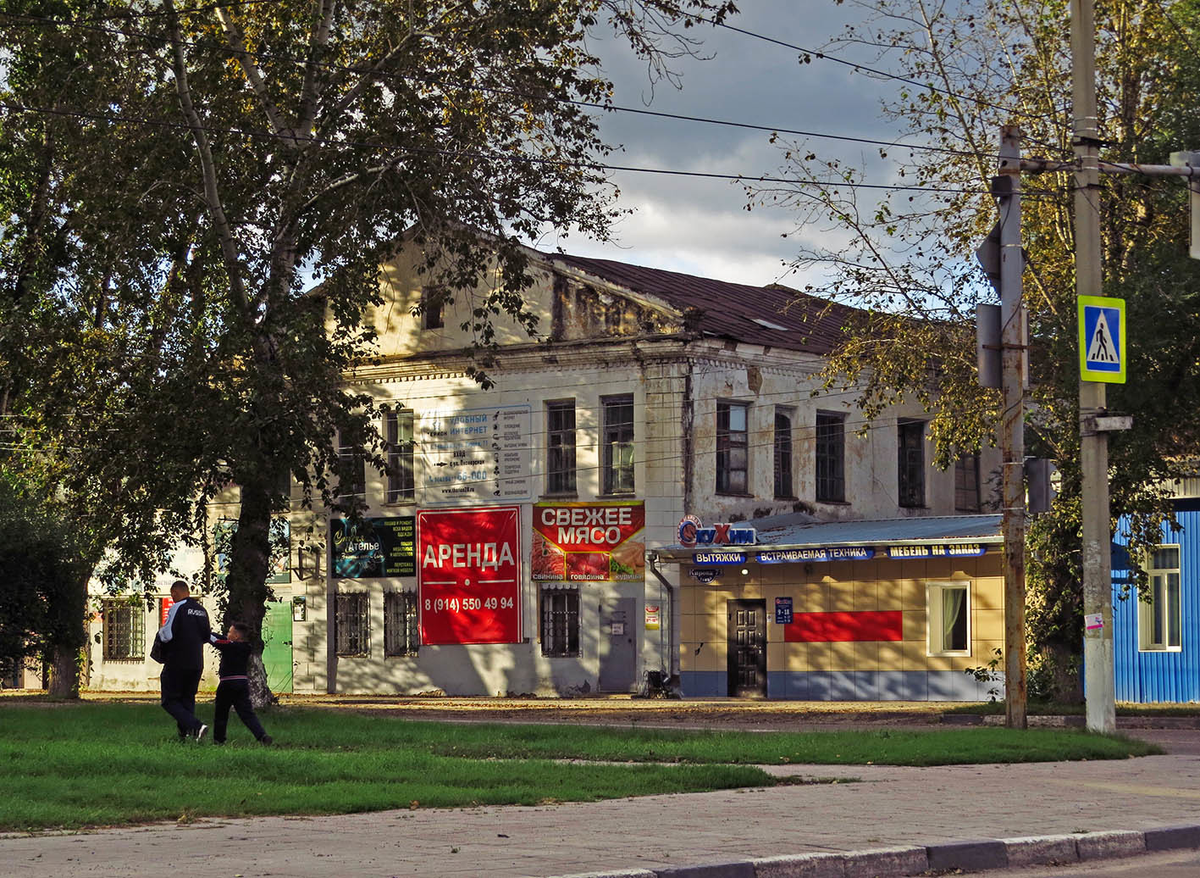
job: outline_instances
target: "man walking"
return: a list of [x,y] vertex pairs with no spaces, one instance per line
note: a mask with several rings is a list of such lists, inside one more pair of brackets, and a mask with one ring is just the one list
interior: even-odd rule
[[170,609],[165,623],[157,634],[165,648],[165,659],[160,678],[162,707],[176,720],[180,738],[191,736],[201,741],[208,727],[195,717],[195,698],[203,668],[203,647],[212,635],[208,613],[199,602],[191,598],[188,584],[180,579],[172,584],[170,593],[174,602]]

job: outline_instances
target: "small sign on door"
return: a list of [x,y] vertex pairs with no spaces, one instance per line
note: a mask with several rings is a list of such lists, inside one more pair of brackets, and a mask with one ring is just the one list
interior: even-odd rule
[[625,623],[615,621],[611,623],[611,634],[614,636],[622,636],[625,632]]

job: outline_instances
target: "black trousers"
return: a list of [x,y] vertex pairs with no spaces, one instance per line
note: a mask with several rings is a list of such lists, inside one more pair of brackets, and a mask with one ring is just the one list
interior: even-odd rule
[[195,699],[203,669],[183,669],[164,665],[160,676],[161,692],[161,706],[176,720],[179,736],[183,736],[196,733],[202,724],[195,716]]
[[248,681],[243,680],[224,680],[219,683],[216,693],[214,721],[214,742],[223,743],[226,739],[227,726],[230,707],[233,707],[241,721],[257,740],[261,740],[266,734],[265,730],[256,715],[251,704]]

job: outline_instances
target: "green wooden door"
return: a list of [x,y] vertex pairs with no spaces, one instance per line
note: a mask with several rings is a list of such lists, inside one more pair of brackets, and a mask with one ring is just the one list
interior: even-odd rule
[[290,598],[267,601],[262,633],[264,642],[263,660],[270,690],[275,693],[291,693],[293,686],[293,646],[292,641],[293,629]]

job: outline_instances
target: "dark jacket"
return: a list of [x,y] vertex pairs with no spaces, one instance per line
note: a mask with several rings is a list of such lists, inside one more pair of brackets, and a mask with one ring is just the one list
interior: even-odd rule
[[159,637],[165,644],[165,664],[168,668],[183,670],[201,670],[203,666],[203,645],[210,639],[211,629],[208,613],[198,601],[189,597],[172,605],[168,613],[167,621],[159,632]]
[[213,637],[210,642],[220,653],[220,661],[218,674],[221,680],[232,679],[243,679],[247,676],[248,662],[252,652],[252,645],[246,641],[234,641]]

